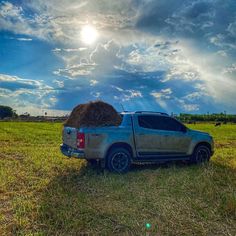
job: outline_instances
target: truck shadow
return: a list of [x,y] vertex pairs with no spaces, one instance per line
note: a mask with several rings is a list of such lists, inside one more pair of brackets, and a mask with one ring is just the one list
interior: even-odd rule
[[[139,193],[138,189],[142,189],[146,184],[147,178],[151,178],[154,182],[157,177],[157,184],[159,177],[152,171],[145,170],[170,169],[174,166],[177,168],[188,168],[188,164],[176,163],[144,165],[133,165],[129,174],[119,175],[106,172],[97,174],[97,169],[85,165],[80,168],[68,168],[64,170],[51,180],[45,188],[41,192],[38,204],[39,208],[37,214],[37,222],[43,230],[42,234],[49,235],[93,235],[97,232],[102,233],[107,232],[111,235],[131,235],[138,234],[137,229],[133,228],[123,222],[119,216],[121,209],[125,212],[125,206],[128,204],[135,209],[135,205],[132,202],[128,203],[133,196]],[[217,179],[227,174],[231,176],[235,170],[219,164],[210,163],[210,167],[216,172]],[[195,166],[194,169],[189,168],[188,172],[194,175],[193,179],[197,179],[202,172],[202,168],[209,168],[205,166]],[[140,174],[138,179],[134,172],[145,172]],[[174,175],[176,179],[176,189],[179,186],[177,177]],[[215,176],[210,181],[215,181]],[[149,194],[155,194],[151,190]],[[179,176],[182,175],[180,170]],[[113,205],[114,201],[117,205]]]
[[[129,170],[128,173],[137,172],[141,172],[147,170],[156,170],[160,169],[177,168],[183,168],[196,167],[196,168],[209,165],[209,163],[204,163],[199,165],[193,164],[187,161],[167,161],[169,162],[157,163],[159,162],[147,163],[134,163],[131,165]],[[100,168],[100,166],[96,164],[94,165],[88,164],[84,166],[83,167],[83,172],[93,171],[94,173],[99,174],[109,173],[109,171],[105,168],[105,169]],[[110,173],[111,174],[116,174],[114,173]]]
[[[42,192],[39,203],[39,208],[36,221],[43,229],[42,235],[81,235],[85,236],[92,235],[134,235],[132,231],[129,227],[119,221],[115,215],[109,213],[109,206],[113,200],[107,197],[113,193],[112,181],[103,174],[98,174],[94,168],[84,166],[78,170],[75,168],[70,168],[64,171],[65,172],[53,178]],[[113,175],[112,179],[118,177]],[[110,233],[103,233],[103,230]],[[108,203],[107,207],[104,206]]]
[[159,163],[135,163],[131,165],[130,171],[132,172],[136,172],[148,170],[166,169],[175,167],[180,168],[185,168],[192,165],[186,162],[180,161],[169,161],[171,162]]

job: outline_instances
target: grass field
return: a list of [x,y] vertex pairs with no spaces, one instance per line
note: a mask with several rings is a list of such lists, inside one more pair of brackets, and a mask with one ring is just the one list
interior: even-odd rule
[[[173,235],[236,235],[236,125],[224,125],[220,127],[215,127],[211,124],[202,124],[192,125],[191,128],[209,132],[214,136],[216,149],[215,154],[208,165],[200,166],[191,166],[182,164],[134,166],[128,174],[122,175],[112,174],[108,172],[100,173],[88,166],[85,161],[67,158],[60,154],[59,147],[61,140],[61,123],[44,123],[0,122],[0,235],[149,235]],[[146,222],[151,224],[150,230],[145,228]]]

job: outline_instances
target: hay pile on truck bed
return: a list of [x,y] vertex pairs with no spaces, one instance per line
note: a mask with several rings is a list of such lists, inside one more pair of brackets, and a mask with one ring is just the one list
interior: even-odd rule
[[102,101],[93,101],[85,104],[81,104],[75,107],[72,111],[69,117],[64,124],[64,126],[75,127],[75,128],[86,127],[107,126],[119,126],[122,120],[121,117],[115,109],[109,104]]

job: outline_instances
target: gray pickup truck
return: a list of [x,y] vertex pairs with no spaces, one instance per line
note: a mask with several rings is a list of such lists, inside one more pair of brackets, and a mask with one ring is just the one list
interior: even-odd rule
[[157,112],[148,112],[140,111],[138,112],[126,112],[120,113],[122,118],[122,122],[120,126],[88,127],[84,127],[79,129],[70,127],[64,127],[63,132],[63,144],[61,144],[61,152],[68,157],[74,157],[86,160],[91,163],[96,161],[111,171],[121,173],[128,171],[131,164],[137,162],[163,162],[177,160],[184,160],[196,163],[201,163],[209,160],[214,152],[214,147],[213,138],[207,133],[202,132],[189,129],[177,120],[165,113]]

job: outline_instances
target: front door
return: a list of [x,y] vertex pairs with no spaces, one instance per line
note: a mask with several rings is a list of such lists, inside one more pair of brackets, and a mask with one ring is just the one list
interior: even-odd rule
[[135,136],[136,148],[138,156],[165,156],[184,155],[187,153],[191,140],[183,125],[171,117],[158,115],[137,115],[134,120],[135,122]]

